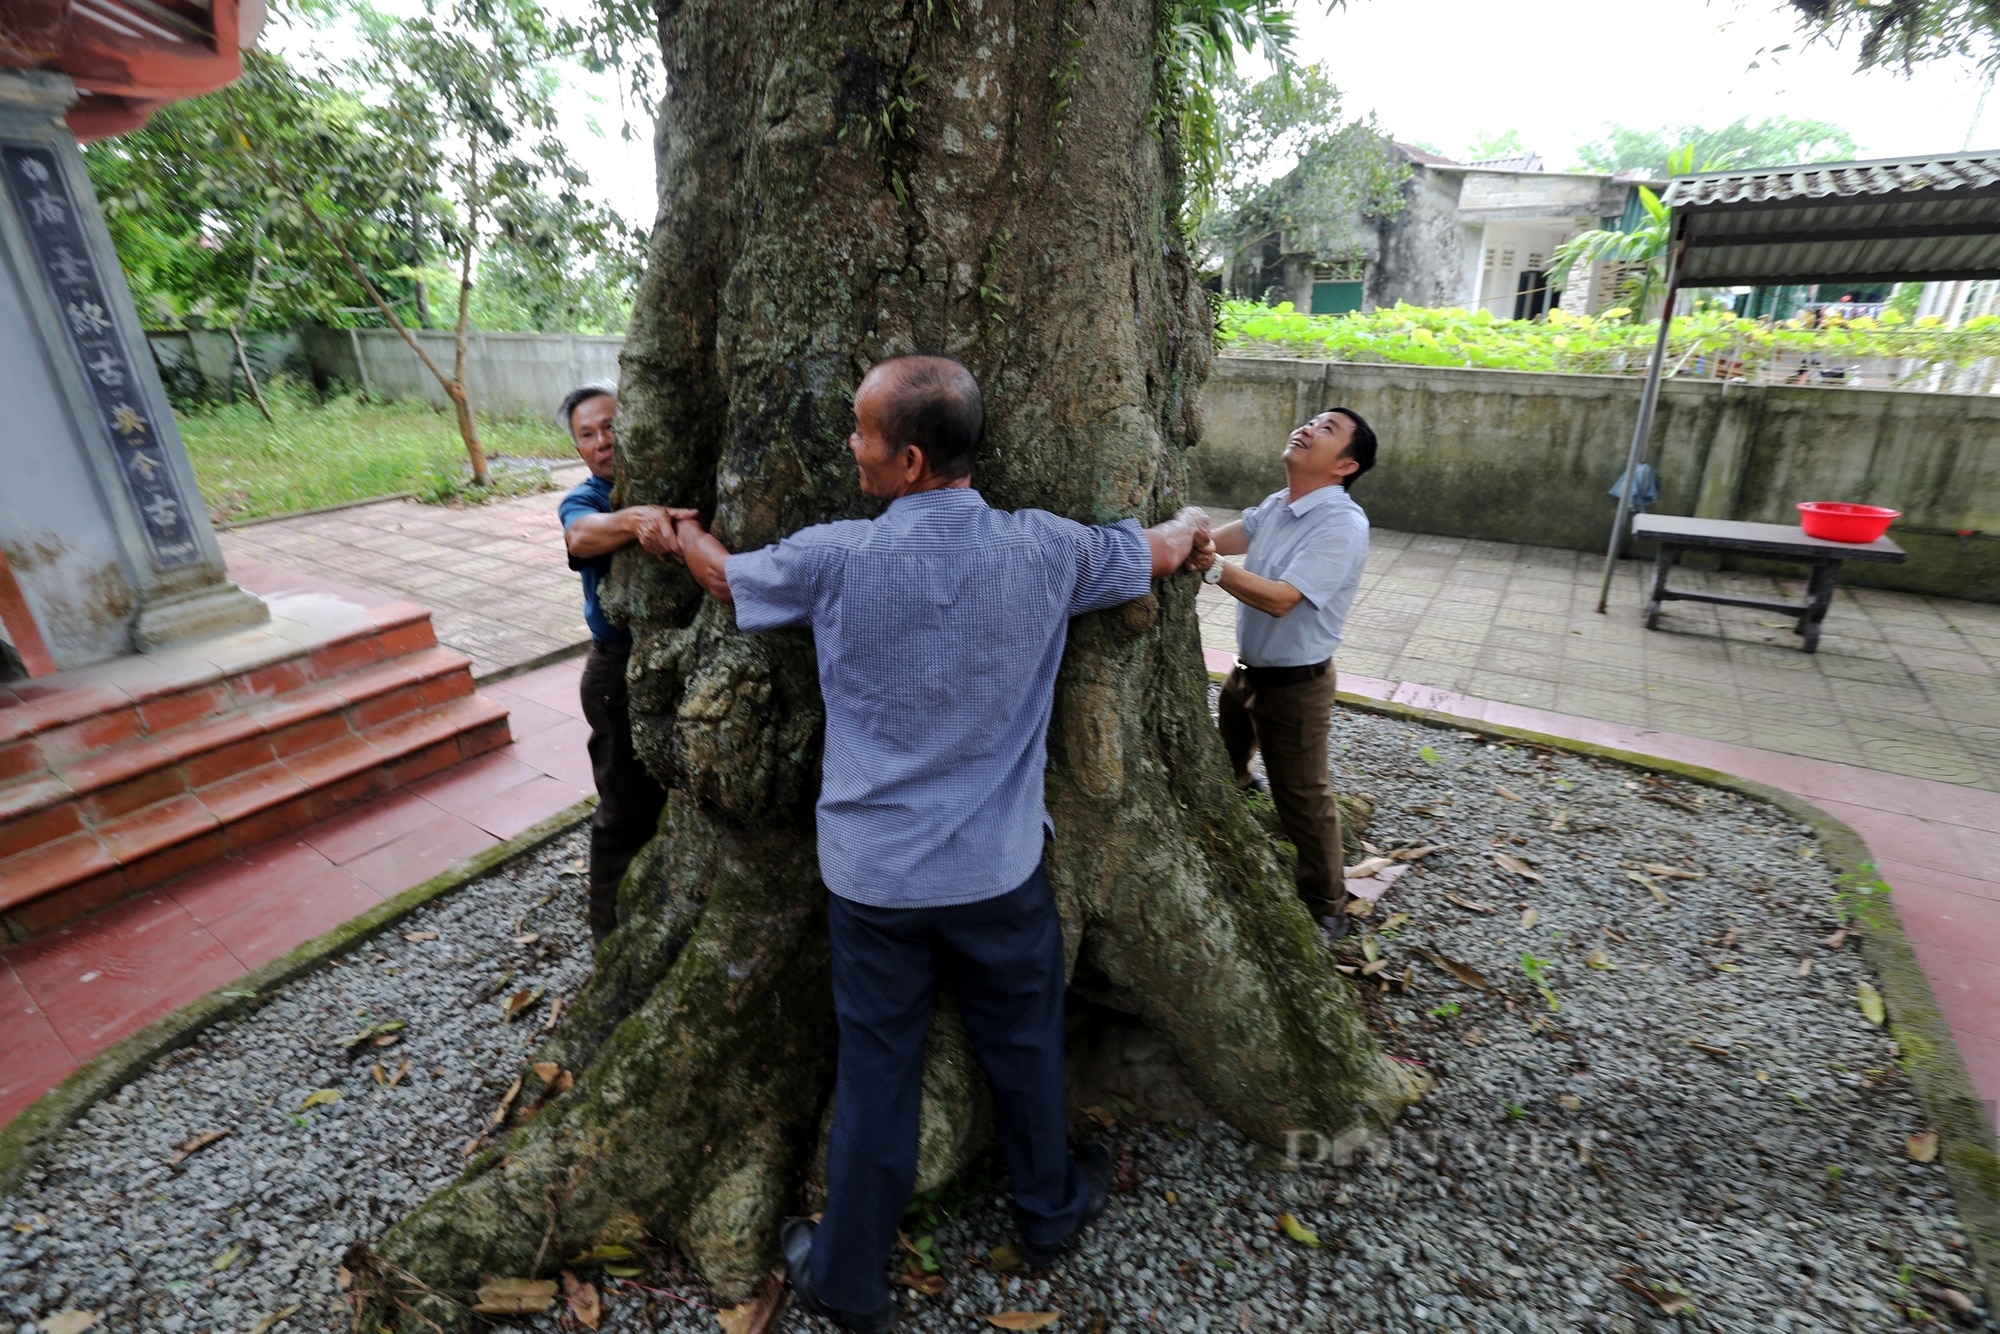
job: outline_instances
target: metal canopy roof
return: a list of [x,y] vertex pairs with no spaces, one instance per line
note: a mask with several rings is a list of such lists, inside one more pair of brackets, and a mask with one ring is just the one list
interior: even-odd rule
[[1915,158],[1799,166],[1681,176],[1671,181],[1661,199],[1673,210],[1673,233],[1680,245],[1677,286],[1776,285],[1830,281],[1875,282],[2000,278],[2000,150]]

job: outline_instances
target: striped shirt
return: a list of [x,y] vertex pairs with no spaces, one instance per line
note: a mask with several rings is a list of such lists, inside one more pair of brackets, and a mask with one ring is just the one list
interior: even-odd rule
[[1038,510],[995,511],[971,488],[946,488],[900,497],[878,518],[812,526],[762,550],[732,555],[725,566],[738,626],[747,633],[803,624],[813,630],[826,719],[822,787],[817,807],[818,853],[824,883],[843,898],[882,907],[931,907],[973,902],[1016,889],[1039,865],[1049,818],[1043,801],[1046,737],[1069,618],[1141,597],[1151,589],[1150,547],[1135,520],[1095,528]]

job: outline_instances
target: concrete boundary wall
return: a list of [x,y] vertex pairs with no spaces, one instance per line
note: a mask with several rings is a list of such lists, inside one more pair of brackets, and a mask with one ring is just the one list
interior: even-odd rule
[[[1355,490],[1374,522],[1390,529],[1597,551],[1607,543],[1615,504],[1607,493],[1623,466],[1642,386],[1636,378],[1220,356],[1205,390],[1203,439],[1190,458],[1192,494],[1216,504],[1252,504],[1283,485],[1281,450],[1288,431],[1325,406],[1350,405],[1370,420],[1383,443],[1377,467]],[[1662,481],[1655,512],[1792,524],[1799,500],[1838,500],[1890,505],[1906,511],[1892,533],[1912,556],[1905,566],[1849,566],[1848,582],[2000,602],[2000,396],[1750,385],[1706,380],[1665,383],[1650,454]],[[618,377],[619,336],[475,332],[470,339],[469,378],[478,410],[499,416],[546,416],[577,383]],[[381,398],[418,398],[442,410],[450,404],[396,331],[305,329],[298,336],[317,380],[341,379]],[[448,331],[419,333],[429,355],[448,368],[454,345]]]
[[[1382,442],[1377,466],[1354,490],[1373,522],[1389,529],[1600,551],[1608,541],[1616,502],[1607,494],[1623,467],[1642,387],[1635,378],[1271,359],[1221,357],[1205,387],[1203,441],[1191,454],[1191,493],[1216,504],[1252,504],[1283,485],[1281,451],[1288,431],[1327,406],[1350,406],[1369,420]],[[1689,380],[1664,384],[1650,454],[1662,481],[1657,513],[1784,523],[1796,522],[1795,501],[1834,500],[1889,505],[1906,512],[1891,533],[1912,556],[1905,566],[1848,566],[1845,581],[1945,596],[2000,602],[2000,398],[1884,390],[1824,389]]]
[[[569,390],[587,381],[619,379],[618,355],[624,338],[562,333],[475,333],[469,334],[467,380],[476,409],[483,414],[505,417],[550,416]],[[451,404],[438,383],[396,330],[307,328],[300,335],[316,381],[343,380],[377,398],[420,399],[436,408],[448,409]],[[452,333],[427,329],[416,334],[426,353],[449,375],[456,351]]]

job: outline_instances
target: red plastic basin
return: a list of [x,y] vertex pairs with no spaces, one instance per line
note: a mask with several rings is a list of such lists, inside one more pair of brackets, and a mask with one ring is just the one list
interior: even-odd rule
[[1902,516],[1900,509],[1834,502],[1799,502],[1796,507],[1800,513],[1801,526],[1806,535],[1825,540],[1854,543],[1867,543],[1881,538],[1894,520]]

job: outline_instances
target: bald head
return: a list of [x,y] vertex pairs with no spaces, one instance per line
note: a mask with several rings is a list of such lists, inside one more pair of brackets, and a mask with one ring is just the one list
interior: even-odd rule
[[960,361],[947,355],[907,354],[880,361],[865,376],[856,397],[866,391],[875,402],[877,418],[885,444],[894,452],[912,446],[922,451],[927,471],[937,477],[958,479],[970,476],[983,435],[984,417],[983,398],[975,377]]

